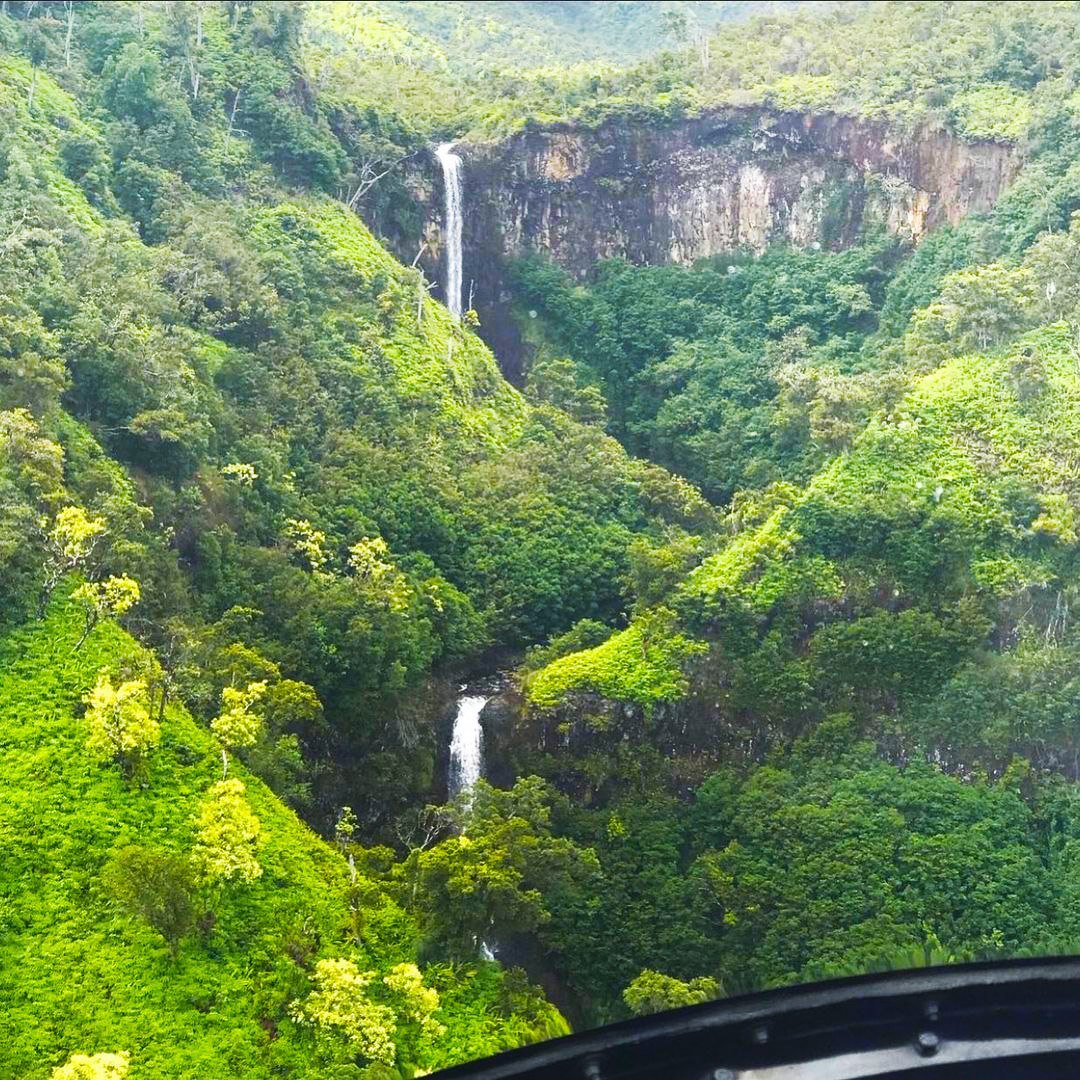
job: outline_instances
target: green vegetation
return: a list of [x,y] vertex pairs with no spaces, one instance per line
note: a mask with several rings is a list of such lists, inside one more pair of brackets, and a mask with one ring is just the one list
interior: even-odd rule
[[[1076,4],[892,3],[790,11],[778,4],[712,34],[708,24],[747,5],[520,5],[220,3],[10,3],[0,6],[0,1035],[0,1072],[29,1078],[411,1076],[593,1023],[829,974],[1072,947],[1079,939],[1080,630],[1074,619],[1080,576],[1080,77]],[[511,388],[479,337],[432,300],[422,271],[395,261],[377,237],[419,232],[407,166],[436,137],[512,131],[533,123],[656,122],[723,104],[840,111],[893,121],[899,139],[942,124],[963,137],[1022,143],[1024,168],[993,211],[938,230],[915,249],[867,231],[850,250],[737,252],[687,268],[604,263],[578,284],[541,257],[521,260],[511,285],[534,349],[523,393]],[[436,737],[454,683],[523,657],[492,723],[492,777],[440,807]],[[566,1018],[533,985],[549,978]],[[483,959],[488,944],[523,967]]]
[[[368,878],[351,876],[345,859],[310,832],[238,763],[235,778],[220,782],[220,756],[210,733],[175,702],[165,706],[159,745],[148,749],[141,779],[131,783],[120,766],[101,761],[86,742],[97,700],[83,713],[81,699],[106,673],[112,680],[145,678],[156,666],[151,656],[111,622],[97,627],[76,653],[82,618],[69,599],[59,598],[45,619],[11,635],[0,650],[0,711],[4,718],[0,757],[3,934],[0,938],[0,1060],[6,1075],[47,1078],[73,1054],[129,1054],[132,1074],[150,1078],[292,1075],[325,1076],[323,1060],[381,1060],[431,1068],[528,1040],[531,1023],[539,1036],[551,1026],[551,1009],[512,984],[496,964],[427,968],[424,1015],[393,994],[420,994],[409,984],[394,990],[404,966],[414,964],[420,929],[410,914]],[[329,1033],[324,1039],[294,1017],[294,1004],[311,1001],[327,964],[358,964],[388,981],[388,999],[376,1006],[387,1039],[376,1056]],[[412,1023],[446,1026],[438,1038],[416,1038]],[[351,913],[355,895],[363,895],[363,918],[357,924]],[[83,1076],[70,1062],[61,1076]]]
[[[710,528],[714,513],[695,490],[551,406],[531,406],[506,383],[481,340],[430,299],[423,275],[394,261],[354,211],[374,222],[408,211],[399,183],[365,188],[388,121],[354,99],[315,92],[303,66],[303,4],[10,4],[0,12],[0,587],[5,730],[4,1019],[0,1071],[20,1075],[140,1075],[311,1075],[329,1068],[431,1068],[565,1031],[565,1023],[520,973],[446,950],[447,933],[393,874],[350,872],[370,857],[357,844],[399,839],[402,816],[424,804],[434,788],[436,714],[446,681],[495,643],[519,647],[588,618],[617,619],[633,541],[672,528]],[[325,832],[351,820],[335,855],[301,827],[284,801]]]
[[704,646],[689,640],[676,631],[674,613],[662,608],[638,618],[630,627],[591,649],[561,657],[542,669],[528,684],[529,699],[536,705],[550,707],[558,704],[570,689],[592,690],[607,697],[630,701],[650,709],[658,703],[678,698],[685,692],[686,684],[682,676],[682,666],[692,656],[704,651]]
[[731,0],[663,0],[646,3],[609,3],[592,0],[485,1],[482,5],[464,2],[384,2],[380,0],[321,0],[312,4],[304,39],[305,62],[318,84],[335,97],[345,95],[393,119],[381,125],[378,135],[385,150],[406,131],[459,133],[472,127],[519,124],[529,110],[542,110],[548,119],[559,119],[550,103],[579,103],[596,95],[627,63],[666,49],[702,49],[714,29],[757,14],[798,6],[792,3]]
[[[48,11],[0,18],[16,50],[2,70],[9,106],[0,143],[0,219],[13,252],[0,271],[0,345],[11,353],[0,376],[6,443],[0,553],[4,619],[16,624],[71,570],[83,569],[87,632],[103,617],[123,615],[162,654],[169,672],[165,694],[181,693],[203,721],[218,716],[222,692],[266,682],[275,719],[247,742],[224,742],[325,829],[345,801],[353,804],[369,836],[390,837],[394,815],[425,797],[433,781],[434,726],[430,718],[431,677],[479,654],[488,644],[522,645],[586,618],[617,618],[631,541],[669,525],[701,525],[711,512],[695,492],[659,470],[628,459],[615,442],[548,407],[532,408],[504,382],[488,349],[429,297],[421,272],[397,264],[351,210],[319,191],[346,195],[359,183],[364,162],[333,134],[343,103],[296,104],[303,10],[294,5],[140,7],[80,4],[70,65],[59,53],[66,28]],[[49,72],[17,53],[37,35],[46,43]],[[299,684],[309,697],[291,710],[279,699]]]
[[[518,296],[541,316],[531,327],[541,391],[553,358],[570,357],[566,385],[596,388],[594,416],[628,446],[689,476],[727,507],[726,535],[696,542],[677,534],[630,555],[634,621],[609,640],[535,653],[523,673],[531,744],[516,751],[517,768],[542,773],[574,800],[553,812],[563,835],[596,850],[603,882],[595,915],[596,955],[577,937],[558,961],[593,1021],[689,998],[692,980],[710,978],[729,991],[870,969],[1075,946],[1067,836],[1046,823],[1075,797],[1077,736],[1071,707],[1079,642],[1071,608],[1076,589],[1077,328],[1080,312],[1072,255],[1080,244],[1074,177],[1080,148],[1070,95],[1077,75],[1069,67],[1057,102],[1046,85],[1023,101],[998,75],[954,99],[967,135],[998,136],[987,114],[1007,102],[1013,137],[1028,139],[1029,165],[991,214],[936,233],[913,256],[868,236],[846,253],[771,251],[759,259],[728,258],[681,269],[604,264],[581,286],[538,259],[517,267]],[[695,641],[695,657],[671,665],[673,693],[658,704],[637,689],[657,676],[648,651],[619,650],[619,643],[647,633],[657,609],[669,612],[665,641]],[[993,17],[971,6],[973,43]],[[1037,19],[1012,46],[1029,49],[1041,33]],[[1005,10],[993,31],[1005,38],[1020,5]],[[598,677],[599,659],[618,653],[618,674]],[[951,5],[925,6],[943,26],[955,17]],[[867,23],[901,17],[879,4]]]
[[[848,252],[822,253],[771,250],[761,258],[727,257],[705,261],[691,271],[675,267],[636,268],[617,261],[603,263],[586,287],[574,286],[565,273],[539,258],[524,259],[515,267],[514,282],[522,306],[538,312],[542,323],[530,329],[540,348],[530,374],[530,390],[538,399],[550,398],[550,356],[574,357],[574,382],[601,391],[600,415],[625,446],[686,476],[717,501],[727,501],[738,488],[762,486],[774,478],[807,479],[826,458],[848,444],[877,405],[895,391],[897,381],[888,370],[863,371],[890,280],[902,253],[894,242],[870,239]],[[564,392],[558,402],[573,411],[574,401]]]
[[1024,136],[1028,114],[1072,91],[1070,57],[1078,35],[1074,4],[1046,5],[1031,0],[1003,5],[991,2],[947,3],[925,0],[915,3],[888,2],[770,13],[712,35],[708,48],[663,53],[636,66],[577,79],[567,78],[544,87],[547,93],[523,94],[508,107],[489,113],[484,123],[511,126],[565,119],[594,124],[619,115],[643,114],[658,119],[724,105],[769,105],[780,109],[828,110],[886,119],[910,127],[924,123],[947,126],[965,137],[1006,141]]
[[[924,124],[947,127],[968,138],[1010,141],[1024,137],[1029,116],[1071,94],[1077,31],[1075,4],[982,0],[969,3],[887,0],[875,3],[822,5],[756,4],[729,13],[739,5],[658,3],[601,5],[535,4],[484,3],[482,16],[467,3],[326,3],[317,7],[306,43],[308,63],[320,84],[381,110],[387,104],[415,130],[450,134],[499,133],[565,122],[594,126],[616,118],[659,122],[721,106],[765,105],[786,110],[826,110],[886,119],[909,128]],[[750,17],[738,22],[720,21],[728,13]]]

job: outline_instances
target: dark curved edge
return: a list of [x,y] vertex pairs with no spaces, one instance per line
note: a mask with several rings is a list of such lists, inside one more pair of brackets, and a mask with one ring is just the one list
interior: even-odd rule
[[659,1078],[666,1080],[771,1080],[792,1077],[832,1078],[936,1073],[942,1076],[1080,1076],[1080,956],[986,962],[867,975],[740,996],[624,1022],[508,1052],[437,1073],[446,1080],[502,1080],[506,1078],[608,1080]]

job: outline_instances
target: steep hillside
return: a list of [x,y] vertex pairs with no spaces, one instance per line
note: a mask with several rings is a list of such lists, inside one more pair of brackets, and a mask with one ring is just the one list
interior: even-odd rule
[[[577,690],[635,702],[647,713],[695,688],[684,710],[677,705],[656,712],[673,743],[720,756],[797,734],[833,711],[850,711],[882,737],[896,728],[910,748],[932,746],[937,758],[1001,769],[1014,753],[1061,768],[1066,762],[1038,745],[1042,737],[1030,731],[995,729],[959,748],[959,732],[922,726],[943,722],[956,705],[934,700],[959,673],[977,670],[989,651],[1042,641],[1052,651],[1072,639],[1068,600],[1077,569],[1073,505],[1080,388],[1069,321],[1076,295],[1062,262],[1080,241],[1076,226],[1068,235],[1044,237],[1017,268],[989,265],[947,277],[941,301],[916,314],[904,346],[915,376],[909,392],[873,416],[852,442],[800,490],[785,482],[737,500],[730,521],[731,535],[720,551],[706,556],[662,599],[667,616],[689,639],[679,654],[651,659],[643,691],[623,660],[616,684],[606,674],[615,655],[634,656],[621,639],[644,632],[655,613],[590,652],[559,659],[532,678],[529,694],[545,708]],[[704,651],[709,642],[692,684],[678,678],[680,663]],[[580,716],[587,727],[596,707],[585,705]],[[996,327],[985,318],[989,307],[1000,321]]]
[[504,716],[490,716],[503,770],[543,774],[568,796],[559,813],[561,834],[596,850],[605,886],[585,938],[619,960],[604,964],[587,951],[576,914],[556,912],[547,938],[569,983],[601,1017],[622,986],[629,1006],[659,970],[680,980],[660,997],[675,1004],[689,979],[718,977],[728,990],[845,972],[1038,950],[1076,951],[1076,928],[1071,914],[1080,717],[1074,705],[1080,649],[1075,620],[1080,387],[1076,349],[1078,220],[1068,233],[1046,233],[1018,263],[975,266],[944,276],[934,302],[915,312],[902,344],[900,379],[908,388],[859,419],[870,398],[853,396],[861,375],[847,376],[806,417],[825,436],[848,430],[803,485],[783,480],[735,494],[719,550],[680,537],[635,559],[636,614],[626,629],[567,635],[535,653],[522,673],[523,702],[511,734]]
[[50,522],[61,505],[75,501],[107,522],[107,541],[96,550],[94,573],[129,573],[143,590],[133,626],[165,654],[201,717],[213,716],[231,655],[246,649],[247,676],[302,681],[318,696],[318,710],[267,736],[293,740],[286,759],[266,747],[264,773],[315,821],[329,827],[342,803],[353,803],[371,836],[389,836],[393,816],[434,790],[435,727],[451,672],[473,663],[491,645],[511,648],[561,630],[580,617],[614,617],[623,605],[619,581],[632,537],[675,521],[707,525],[711,511],[693,491],[649,465],[627,459],[616,443],[550,409],[530,406],[502,380],[493,357],[473,333],[432,300],[423,274],[392,259],[350,208],[328,196],[362,182],[363,151],[333,131],[368,122],[355,104],[307,100],[297,62],[302,10],[291,6],[143,8],[90,4],[75,11],[71,63],[65,62],[65,28],[50,9],[0,16],[11,49],[0,72],[4,101],[0,222],[12,257],[0,271],[6,301],[0,335],[5,360],[0,400],[24,441],[63,457],[62,471],[28,478],[12,442],[2,557],[4,617],[13,621],[33,611]]
[[[0,1072],[7,1076],[46,1077],[73,1053],[127,1052],[137,1077],[318,1076],[350,1057],[344,1042],[337,1055],[290,1015],[290,1005],[307,997],[318,960],[343,958],[382,976],[398,963],[414,961],[421,930],[410,916],[366,878],[351,879],[345,858],[314,835],[239,763],[230,768],[259,823],[258,878],[198,886],[184,869],[195,844],[200,803],[223,772],[220,749],[179,703],[165,706],[159,747],[150,754],[143,776],[127,780],[118,765],[97,762],[87,746],[89,726],[81,700],[105,671],[116,682],[160,673],[151,656],[115,625],[103,625],[74,653],[83,621],[78,607],[61,598],[46,618],[6,638],[0,651],[0,762],[2,859],[0,863],[3,932],[0,936]],[[498,965],[478,963],[466,968],[428,967],[424,980],[440,993],[437,1019],[448,1028],[445,1037],[417,1043],[404,1018],[395,1039],[400,1065],[430,1067],[469,1059],[558,1029],[557,1018],[538,996],[512,986]]]
[[[0,1073],[44,1077],[74,1054],[126,1053],[135,1076],[320,1075],[337,1068],[403,1076],[567,1030],[564,1022],[521,973],[479,960],[479,945],[497,913],[473,897],[465,950],[443,945],[460,893],[446,890],[431,843],[454,832],[449,816],[423,810],[443,786],[434,773],[438,724],[455,679],[494,647],[514,649],[587,617],[617,617],[632,539],[675,522],[709,530],[715,513],[689,485],[627,454],[603,432],[513,391],[476,335],[433,300],[423,274],[392,259],[348,204],[363,175],[368,118],[354,101],[314,97],[300,67],[301,5],[18,5],[0,11],[0,583],[4,705],[3,1032]],[[161,710],[160,746],[145,756],[87,718],[109,702],[149,738]],[[233,844],[221,881],[208,837]],[[294,808],[338,844],[334,853],[293,817]],[[540,812],[529,828],[558,851]],[[230,749],[228,788],[222,782],[221,742]],[[114,763],[94,752],[118,739]],[[109,618],[121,615],[138,645]]]

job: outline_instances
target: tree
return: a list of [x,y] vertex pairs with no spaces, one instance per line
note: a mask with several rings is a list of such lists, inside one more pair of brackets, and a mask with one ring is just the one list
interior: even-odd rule
[[225,687],[222,693],[222,711],[211,723],[211,728],[221,747],[223,767],[223,779],[228,775],[228,751],[254,746],[258,740],[263,726],[262,718],[250,710],[266,694],[268,684],[264,681],[256,681],[248,684],[245,688]]
[[106,531],[105,519],[90,516],[79,506],[69,506],[60,510],[48,535],[41,596],[39,603],[39,617],[43,617],[49,599],[56,586],[64,575],[86,564]]
[[101,1053],[90,1055],[78,1053],[71,1056],[67,1063],[54,1069],[51,1075],[51,1080],[125,1080],[128,1074],[129,1064],[129,1055],[125,1052],[118,1053]]
[[27,109],[32,113],[37,89],[39,69],[48,57],[49,47],[48,39],[40,24],[41,20],[28,21],[25,27],[25,37],[24,46],[31,63],[32,73],[28,94]]
[[399,1057],[406,1056],[413,1060],[419,1048],[442,1036],[447,1029],[434,1017],[440,1003],[437,990],[424,986],[422,974],[415,964],[401,962],[381,977],[375,971],[361,971],[351,959],[337,958],[318,961],[313,977],[315,987],[303,1002],[294,1001],[289,1010],[294,1019],[315,1028],[325,1053],[337,1057],[340,1053],[369,1062],[392,1066]]
[[701,976],[686,982],[650,969],[644,969],[623,991],[623,1000],[634,1016],[643,1016],[675,1008],[702,1003],[721,996],[723,992],[720,983],[711,977]]
[[83,605],[85,610],[85,623],[83,631],[72,651],[78,651],[102,616],[116,618],[124,614],[139,601],[141,593],[137,582],[128,576],[110,576],[102,582],[85,581],[73,592],[72,598]]
[[607,404],[600,389],[594,385],[580,385],[578,368],[570,359],[539,357],[529,367],[526,389],[526,396],[538,403],[549,404],[565,412],[581,422],[603,426],[606,419]]
[[36,416],[41,416],[56,406],[68,383],[67,371],[60,355],[56,335],[48,330],[39,315],[31,309],[11,299],[0,308],[0,408],[25,407]]
[[244,797],[246,789],[240,780],[234,778],[220,781],[211,786],[201,803],[194,819],[195,841],[191,857],[197,879],[206,885],[223,885],[231,882],[250,883],[262,875],[262,868],[257,859],[257,851],[263,840],[263,831],[258,818],[251,810]]
[[194,884],[190,860],[179,853],[138,845],[127,845],[114,851],[103,873],[103,882],[112,896],[129,914],[142,918],[165,939],[175,955],[180,940],[193,928],[195,920],[193,897]]
[[74,22],[75,0],[64,0],[64,5],[66,16],[66,27],[64,51],[64,57],[65,67],[71,67],[72,42],[74,26]]
[[40,583],[40,568],[42,564],[42,519],[50,507],[64,500],[63,453],[59,445],[44,437],[30,412],[24,408],[0,412],[0,623],[21,621],[32,609]]
[[457,834],[426,850],[413,850],[402,868],[430,934],[453,958],[474,959],[486,938],[514,932],[533,932],[552,918],[545,896],[561,890],[588,893],[595,885],[599,868],[594,851],[553,835],[550,823],[550,790],[539,777],[522,778],[507,792],[481,781],[446,812]]
[[300,564],[311,571],[315,576],[326,575],[329,557],[326,551],[327,538],[325,532],[315,529],[308,520],[291,518],[286,521],[285,535],[291,551],[297,556]]
[[306,760],[305,753],[314,755],[326,746],[330,734],[325,723],[322,703],[311,686],[295,680],[283,679],[271,685],[259,703],[259,711],[264,724],[261,738],[245,754],[245,764],[271,788],[277,796],[298,810],[310,806],[312,781],[318,767]]
[[92,756],[103,763],[118,759],[126,776],[131,777],[143,768],[147,754],[159,744],[161,731],[160,725],[150,712],[146,683],[141,680],[130,680],[114,686],[107,672],[102,670],[93,689],[84,696],[83,700],[87,705],[86,719],[90,730],[86,745]]
[[903,346],[909,357],[927,368],[935,366],[951,356],[979,350],[983,351],[1017,333],[1031,323],[1035,309],[1035,275],[1029,267],[1010,268],[1000,262],[959,270],[944,277],[937,301],[914,313]]
[[63,490],[63,450],[58,444],[44,437],[31,412],[23,407],[0,413],[0,466],[19,490],[36,503],[46,503],[59,498]]
[[391,1003],[397,1013],[397,1038],[399,1055],[411,1060],[415,1058],[422,1047],[427,1047],[446,1033],[446,1027],[435,1017],[440,1005],[439,994],[435,989],[424,985],[422,973],[414,963],[400,963],[391,968],[382,980]]
[[334,1049],[334,1043],[343,1044],[349,1054],[367,1061],[392,1066],[397,1055],[393,1038],[396,1027],[394,1010],[387,1005],[371,1000],[366,990],[378,977],[373,971],[361,972],[353,961],[343,958],[319,960],[312,977],[315,987],[303,1002],[293,1002],[289,1012],[297,1021],[314,1027],[322,1042]]

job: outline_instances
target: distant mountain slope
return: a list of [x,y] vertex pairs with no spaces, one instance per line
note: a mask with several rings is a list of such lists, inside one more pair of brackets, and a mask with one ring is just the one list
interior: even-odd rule
[[726,23],[803,6],[790,0],[703,0],[699,2],[634,0],[612,3],[599,0],[496,0],[479,4],[463,2],[362,3],[354,5],[409,28],[415,34],[441,43],[449,61],[461,63],[512,64],[525,68],[559,66],[597,58],[616,63],[634,60],[666,48],[677,47],[692,31],[711,31]]

